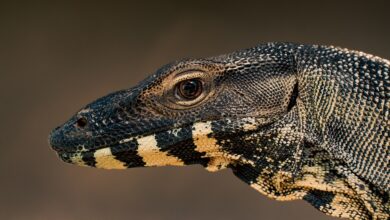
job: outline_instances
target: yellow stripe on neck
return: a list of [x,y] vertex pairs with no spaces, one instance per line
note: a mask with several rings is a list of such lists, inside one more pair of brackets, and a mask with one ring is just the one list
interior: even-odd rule
[[125,169],[127,168],[124,162],[115,159],[114,154],[113,156],[111,150],[108,146],[107,148],[100,149],[95,152],[94,155],[96,163],[95,165],[97,168],[110,169]]
[[183,161],[179,158],[171,155],[168,155],[167,152],[162,152],[159,148],[156,140],[155,135],[150,135],[137,139],[138,145],[138,155],[142,157],[143,161],[145,162],[145,166],[167,166],[165,165],[181,166],[185,165]]

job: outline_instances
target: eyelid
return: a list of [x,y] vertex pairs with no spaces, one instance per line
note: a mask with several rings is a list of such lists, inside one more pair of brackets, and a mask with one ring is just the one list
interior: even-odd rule
[[190,70],[178,74],[174,76],[172,83],[174,86],[178,83],[185,80],[193,79],[198,78],[204,83],[204,80],[201,80],[207,77],[207,74],[205,72],[197,70]]
[[[213,89],[214,85],[212,78],[212,75],[208,72],[200,70],[186,70],[188,71],[181,72],[171,76],[168,80],[170,80],[169,84],[167,83],[162,96],[161,97],[161,104],[162,104],[171,109],[180,110],[194,107],[202,103],[206,98],[211,96],[215,93]],[[191,79],[198,79],[202,82],[203,88],[203,92],[200,96],[193,100],[184,100],[178,99],[175,95],[177,84],[181,82],[187,80]]]

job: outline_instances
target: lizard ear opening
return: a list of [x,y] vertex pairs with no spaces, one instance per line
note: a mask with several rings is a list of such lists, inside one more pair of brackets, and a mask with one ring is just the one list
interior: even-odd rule
[[290,97],[289,103],[287,107],[287,111],[290,111],[296,104],[296,100],[299,94],[298,91],[298,83],[295,83],[292,93]]

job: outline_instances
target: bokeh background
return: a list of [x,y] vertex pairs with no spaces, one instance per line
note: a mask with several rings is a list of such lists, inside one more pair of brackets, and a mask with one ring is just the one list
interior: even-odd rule
[[303,201],[277,202],[259,194],[238,179],[228,170],[210,174],[200,166],[177,168],[141,168],[122,171],[110,171],[72,166],[61,162],[48,146],[47,137],[51,129],[62,123],[85,104],[107,93],[132,86],[167,62],[186,57],[206,57],[225,53],[269,41],[289,41],[305,43],[330,44],[360,50],[390,59],[390,24],[389,1],[328,1],[321,3],[314,1],[239,1],[224,1],[67,1],[0,1],[0,120],[0,219],[214,219],[333,219],[322,214]]

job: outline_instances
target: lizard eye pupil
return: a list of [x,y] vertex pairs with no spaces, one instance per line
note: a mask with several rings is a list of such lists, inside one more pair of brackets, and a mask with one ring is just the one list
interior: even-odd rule
[[197,79],[192,79],[188,80],[185,80],[179,83],[178,84],[177,88],[178,94],[180,97],[188,100],[192,100],[200,96],[202,92],[203,89],[201,80]]
[[87,121],[86,118],[82,117],[83,118],[79,118],[76,122],[77,126],[81,128],[83,128],[87,125]]

